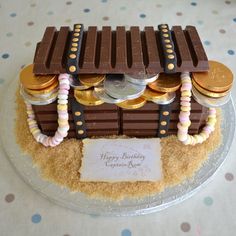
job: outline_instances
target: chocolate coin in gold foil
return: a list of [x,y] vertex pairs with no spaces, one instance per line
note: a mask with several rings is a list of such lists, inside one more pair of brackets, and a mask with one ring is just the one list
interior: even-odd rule
[[93,86],[87,86],[81,83],[79,79],[77,77],[71,76],[69,78],[70,86],[77,90],[85,90],[91,87]]
[[227,103],[230,99],[230,94],[229,92],[226,96],[218,98],[214,98],[206,96],[201,93],[193,86],[192,89],[192,93],[194,98],[197,102],[203,106],[208,107],[220,107]]
[[84,105],[89,106],[95,106],[100,105],[104,103],[104,101],[103,101],[95,96],[94,97],[93,89],[89,89],[87,90],[74,90],[74,95],[77,101],[78,102]]
[[105,78],[105,75],[88,74],[88,75],[82,74],[84,75],[79,75],[78,77],[81,83],[87,86],[96,86],[100,84]]
[[142,97],[138,97],[138,98],[130,100],[127,100],[123,102],[117,104],[117,106],[118,106],[125,109],[137,109],[145,105],[146,101],[146,99]]
[[39,97],[34,96],[28,93],[25,90],[21,84],[20,93],[21,95],[24,99],[26,101],[33,105],[46,105],[50,104],[56,100],[57,100],[58,93],[57,91],[53,93],[49,96],[45,98]]
[[159,77],[155,82],[148,84],[149,87],[154,90],[160,92],[174,92],[178,90],[181,84],[180,74],[172,74],[170,75],[162,73],[159,76]]
[[156,99],[153,99],[152,102],[153,102],[160,105],[166,105],[171,103],[175,100],[176,94],[175,92],[169,92],[171,93],[166,93],[165,95],[160,97]]
[[233,81],[233,75],[230,69],[223,64],[220,63],[215,61],[209,61],[209,68],[210,66],[209,72],[195,72],[192,74],[193,78],[194,81],[203,88],[210,91],[215,92],[223,92],[230,89],[232,87]]
[[142,93],[142,97],[144,97],[147,101],[151,101],[155,99],[157,99],[161,97],[165,96],[166,93],[162,92],[158,92],[149,88],[150,87],[146,87],[146,88],[143,94]]
[[25,89],[29,94],[34,95],[43,94],[41,95],[45,94],[49,94],[50,93],[57,88],[58,88],[59,84],[58,80],[57,82],[56,80],[54,83],[47,87],[43,89],[37,89],[39,90],[34,89],[36,90],[25,88]]
[[214,92],[207,90],[203,88],[199,85],[193,80],[192,79],[192,83],[195,88],[201,93],[209,97],[217,98],[222,97],[223,97],[229,93],[229,89],[228,91],[220,92]]
[[58,80],[56,75],[35,75],[33,72],[33,64],[30,64],[21,70],[20,75],[20,81],[23,86],[24,87],[28,89],[35,89],[35,90],[39,89],[43,89],[49,86]]

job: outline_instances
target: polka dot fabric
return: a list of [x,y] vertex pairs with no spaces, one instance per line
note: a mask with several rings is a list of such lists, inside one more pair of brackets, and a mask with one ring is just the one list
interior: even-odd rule
[[[209,59],[213,59],[225,63],[236,75],[236,46],[235,42],[236,36],[236,1],[214,0],[205,1],[201,0],[184,0],[176,2],[176,0],[152,0],[148,1],[142,0],[92,0],[88,1],[78,0],[68,1],[64,0],[58,1],[21,0],[22,1],[1,1],[0,6],[1,17],[0,26],[1,30],[0,41],[0,96],[22,67],[32,61],[36,44],[42,37],[46,26],[51,25],[59,26],[68,25],[72,27],[74,23],[83,23],[85,27],[96,25],[100,28],[104,25],[110,25],[114,28],[118,25],[129,27],[133,25],[138,25],[142,28],[147,25],[156,26],[161,23],[167,23],[171,25],[196,25]],[[224,235],[231,236],[235,235],[236,190],[235,186],[236,164],[236,146],[234,144],[226,162],[210,184],[190,199],[181,204],[158,213],[136,217],[103,217],[97,214],[86,215],[73,212],[57,206],[45,199],[25,185],[18,177],[6,158],[0,147],[0,222],[1,235],[52,235],[61,236],[90,235],[103,236],[107,235],[122,236],[177,235],[175,236],[188,235]],[[236,101],[236,92],[234,87],[232,93],[233,100]]]

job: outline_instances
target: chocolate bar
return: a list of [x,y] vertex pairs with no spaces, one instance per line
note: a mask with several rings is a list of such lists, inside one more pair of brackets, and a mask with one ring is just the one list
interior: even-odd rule
[[[146,137],[144,136],[155,137],[155,136],[162,137],[168,135],[177,133],[177,127],[180,104],[179,97],[169,106],[170,113],[169,120],[169,124],[165,129],[166,132],[163,135],[160,131],[163,127],[160,129],[161,125],[160,118],[160,106],[151,102],[147,102],[144,106],[138,109],[128,110],[120,108],[113,104],[104,104],[97,106],[83,106],[83,123],[86,129],[82,135],[77,132],[82,129],[77,127],[77,121],[76,111],[72,109],[73,100],[68,106],[70,128],[68,138],[84,138],[86,133],[86,137],[124,134],[129,136]],[[57,118],[57,103],[55,102],[51,104],[42,106],[33,106],[37,121],[43,133],[49,135],[54,134],[58,127]],[[192,135],[198,133],[201,126],[205,124],[205,120],[207,116],[207,108],[200,105],[192,99],[192,108],[190,118],[192,122],[189,131]]]
[[[80,57],[76,56],[76,64],[73,73],[84,74],[117,74],[122,73],[140,75],[145,74],[152,75],[163,72],[167,73],[188,71],[193,72],[207,71],[209,68],[207,57],[196,29],[194,26],[187,26],[184,31],[180,26],[173,26],[171,31],[168,30],[169,40],[174,49],[172,54],[177,56],[170,59],[163,49],[163,41],[161,38],[162,32],[151,27],[145,27],[144,31],[140,31],[139,27],[132,26],[127,32],[124,27],[117,27],[115,31],[112,31],[111,27],[103,27],[100,32],[96,27],[88,27],[79,40],[81,48],[75,52],[80,52]],[[58,31],[53,27],[48,27],[45,32],[42,41],[37,45],[34,61],[34,73],[43,75],[46,74],[54,74],[65,73],[68,62],[68,52],[69,44],[72,44],[72,37],[73,31],[70,31],[68,27],[63,27]],[[173,64],[175,70],[167,68],[168,64]]]

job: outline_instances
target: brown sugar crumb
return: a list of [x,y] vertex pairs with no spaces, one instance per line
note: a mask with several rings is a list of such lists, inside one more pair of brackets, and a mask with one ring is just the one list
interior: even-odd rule
[[17,91],[16,101],[17,103],[17,115],[15,129],[17,139],[17,143],[21,146],[23,152],[29,154],[32,159],[34,164],[38,167],[43,178],[62,186],[69,188],[72,192],[79,191],[84,193],[91,197],[115,200],[120,200],[126,197],[135,197],[135,198],[153,195],[162,191],[167,187],[179,184],[188,178],[192,177],[195,173],[203,164],[207,159],[209,154],[219,146],[221,142],[220,117],[220,111],[217,112],[217,122],[215,131],[210,136],[208,140],[202,144],[199,144],[195,146],[185,146],[177,140],[176,136],[171,136],[161,139],[161,155],[163,171],[163,180],[155,182],[127,182],[111,183],[99,182],[95,183],[89,182],[80,182],[80,176],[79,172],[81,161],[82,142],[75,139],[68,139],[62,142],[59,146],[52,148],[45,148],[34,140],[28,129],[25,104]]

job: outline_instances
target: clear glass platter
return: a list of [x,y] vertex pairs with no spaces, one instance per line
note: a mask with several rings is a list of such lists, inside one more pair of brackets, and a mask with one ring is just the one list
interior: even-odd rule
[[[72,193],[67,189],[44,180],[40,176],[39,169],[33,166],[31,158],[27,155],[23,154],[16,142],[14,131],[15,120],[16,114],[15,110],[16,106],[15,101],[15,93],[18,86],[18,78],[11,82],[6,90],[2,100],[0,111],[2,123],[0,129],[1,147],[4,151],[6,156],[10,161],[21,178],[27,183],[36,191],[48,199],[57,204],[78,212],[90,214],[111,216],[121,216],[146,214],[162,210],[173,205],[181,202],[190,197],[208,183],[225,160],[230,148],[234,136],[235,124],[235,111],[232,101],[231,101],[222,107],[223,121],[221,125],[223,134],[223,141],[220,147],[213,153],[209,157],[209,158],[193,178],[179,185],[165,189],[162,193],[140,199],[125,199],[119,202],[99,200],[88,198],[85,194],[78,192]],[[227,117],[227,122],[224,118]]]

